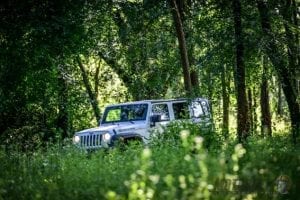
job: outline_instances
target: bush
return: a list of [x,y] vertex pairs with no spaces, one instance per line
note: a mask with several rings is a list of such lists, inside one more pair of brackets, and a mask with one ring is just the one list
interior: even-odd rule
[[[275,199],[282,198],[297,199],[296,191],[299,187],[300,155],[299,147],[287,145],[285,138],[277,137],[265,139],[251,137],[245,147],[233,140],[220,144],[214,145],[215,141],[211,142],[210,147],[205,147],[205,138],[193,133],[193,129],[184,130],[168,127],[175,132],[174,138],[166,143],[157,143],[144,148],[140,146],[131,146],[124,151],[113,149],[109,151],[98,151],[89,155],[85,152],[75,148],[71,145],[49,145],[46,151],[38,150],[30,154],[22,152],[0,150],[0,199],[131,199],[256,199]],[[278,188],[279,181],[287,181],[287,194],[283,194],[285,190]]]
[[192,136],[189,138],[197,137],[197,136],[201,137],[205,140],[204,141],[203,145],[207,148],[213,144],[211,143],[216,143],[219,141],[218,138],[219,137],[216,133],[211,130],[213,129],[205,129],[198,124],[192,123],[188,121],[179,122],[175,121],[170,123],[166,126],[165,127],[161,127],[162,130],[154,130],[152,134],[152,139],[151,144],[155,146],[164,145],[178,145],[183,141],[179,139],[182,133],[183,135],[185,131],[187,133]]

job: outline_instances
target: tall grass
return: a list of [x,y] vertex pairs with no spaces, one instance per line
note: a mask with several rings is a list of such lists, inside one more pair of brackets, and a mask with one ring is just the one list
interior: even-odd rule
[[[144,199],[274,199],[283,198],[296,199],[300,184],[300,152],[299,147],[291,146],[285,137],[275,137],[266,139],[256,138],[251,138],[245,147],[233,140],[227,141],[216,135],[212,136],[188,125],[181,126],[175,125],[166,129],[164,137],[157,137],[148,147],[138,146],[133,146],[121,151],[117,148],[106,151],[101,150],[90,154],[75,148],[71,144],[61,145],[51,145],[45,149],[27,153],[10,150],[0,150],[0,199]],[[288,195],[278,190],[278,177],[288,177]]]

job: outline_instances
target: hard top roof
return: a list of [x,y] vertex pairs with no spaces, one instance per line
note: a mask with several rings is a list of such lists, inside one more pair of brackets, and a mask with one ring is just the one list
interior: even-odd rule
[[[176,99],[165,99],[149,100],[143,100],[137,101],[127,102],[116,104],[108,105],[108,107],[113,106],[118,106],[132,104],[137,104],[148,103],[152,104],[154,103],[171,102],[175,102],[186,101],[190,99],[188,98],[178,98]],[[194,98],[191,100],[202,100],[207,101],[207,99],[198,97],[199,98]]]

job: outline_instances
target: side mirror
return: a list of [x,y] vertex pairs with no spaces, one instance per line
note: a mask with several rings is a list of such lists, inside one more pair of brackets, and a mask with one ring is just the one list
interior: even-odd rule
[[156,123],[161,121],[161,115],[152,115],[150,118],[150,127],[154,127]]

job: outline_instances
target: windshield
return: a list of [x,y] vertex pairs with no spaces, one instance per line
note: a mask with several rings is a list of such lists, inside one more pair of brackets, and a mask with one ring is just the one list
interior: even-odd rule
[[147,112],[148,108],[148,104],[131,104],[129,105],[125,105],[113,106],[107,107],[104,113],[104,117],[102,123],[109,123],[126,122],[130,122],[144,120],[146,119]]

